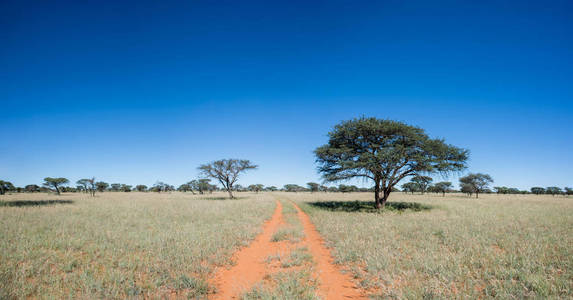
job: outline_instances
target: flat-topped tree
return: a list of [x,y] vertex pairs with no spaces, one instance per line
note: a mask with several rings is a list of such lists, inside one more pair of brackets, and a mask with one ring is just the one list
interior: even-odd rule
[[557,194],[561,194],[563,193],[561,188],[557,187],[547,187],[545,190],[547,194],[554,196]]
[[445,193],[449,191],[452,187],[452,183],[450,182],[439,182],[433,185],[435,191],[438,192],[442,193],[443,196],[445,196]]
[[309,189],[311,192],[311,193],[319,191],[320,185],[318,183],[312,182],[308,182],[307,185]]
[[427,190],[433,180],[432,178],[427,176],[417,175],[412,178],[411,181],[412,182],[417,185],[421,194],[424,194]]
[[249,160],[229,159],[223,159],[199,166],[200,171],[205,177],[209,177],[218,180],[227,192],[232,200],[234,197],[232,193],[233,187],[237,180],[240,174],[247,171],[251,169],[255,169],[259,166],[252,164]]
[[81,189],[82,190],[86,193],[88,192],[89,179],[81,179],[77,181],[76,182],[76,183]]
[[532,187],[531,189],[531,193],[538,195],[546,193],[545,192],[545,188],[541,187]]
[[[478,198],[479,194],[485,192],[490,184],[494,182],[490,175],[486,174],[478,173],[471,173],[466,176],[460,178],[459,180],[462,187],[465,187],[466,191],[469,189],[476,194],[476,198]],[[471,197],[471,192],[470,195]]]
[[102,193],[106,190],[108,189],[109,185],[108,183],[101,181],[95,183],[96,189],[98,192]]
[[357,177],[368,178],[374,181],[374,194],[376,208],[384,207],[393,187],[406,177],[423,174],[440,173],[444,174],[465,169],[468,156],[468,151],[445,143],[442,139],[430,139],[421,128],[396,121],[362,117],[340,123],[330,132],[328,144],[321,146],[315,150],[319,171],[326,181],[336,181],[345,180]]
[[406,193],[410,192],[412,194],[417,191],[419,190],[419,188],[417,184],[413,182],[408,182],[403,184],[402,185],[402,191]]
[[57,194],[59,195],[60,193],[60,188],[61,186],[66,184],[69,183],[69,180],[65,178],[56,178],[46,177],[45,179],[44,177],[44,181],[43,185],[47,187],[53,188],[55,189]]

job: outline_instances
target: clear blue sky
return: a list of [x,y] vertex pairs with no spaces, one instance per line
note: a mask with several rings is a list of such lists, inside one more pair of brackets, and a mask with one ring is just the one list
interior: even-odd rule
[[222,158],[247,158],[260,165],[260,169],[242,177],[239,184],[262,183],[266,185],[301,184],[319,180],[312,151],[327,140],[326,134],[337,122],[362,115],[399,120],[425,128],[430,135],[471,150],[470,171],[490,173],[498,185],[526,188],[536,185],[573,186],[573,2],[569,1],[379,1],[375,3],[354,1],[262,1],[258,2],[238,1],[5,1],[0,1],[0,125],[3,135],[0,145],[0,178],[21,186],[32,183],[40,184],[45,176],[67,177],[72,180],[93,176],[108,182],[150,185],[159,180],[178,185],[196,177],[199,164]]

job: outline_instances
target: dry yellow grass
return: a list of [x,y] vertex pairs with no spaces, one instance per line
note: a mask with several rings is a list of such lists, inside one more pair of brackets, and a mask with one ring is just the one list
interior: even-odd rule
[[305,194],[289,194],[289,198],[298,201],[333,248],[336,259],[343,264],[361,280],[363,286],[372,290],[372,296],[384,298],[390,297],[415,299],[424,298],[467,298],[488,297],[511,298],[573,298],[573,198],[529,195],[480,195],[480,199],[470,198],[463,195],[406,195],[402,193],[392,193],[390,201],[417,202],[434,208],[420,211],[400,210],[381,213],[333,211],[309,203],[329,201],[372,201],[371,193],[341,194]]
[[[73,203],[32,206],[0,206],[0,298],[95,298],[158,297],[174,295],[185,297],[203,297],[209,290],[205,280],[215,265],[227,264],[233,251],[253,238],[273,211],[275,197],[296,201],[307,213],[332,248],[335,258],[359,279],[363,287],[370,289],[374,298],[475,298],[479,297],[520,298],[573,298],[573,198],[529,195],[480,195],[479,199],[458,195],[408,195],[393,192],[390,202],[422,203],[421,211],[395,209],[382,214],[349,210],[356,206],[354,201],[372,201],[372,193],[341,194],[337,193],[238,193],[239,200],[217,200],[225,194],[195,195],[174,192],[169,194],[143,193],[103,193],[94,199],[82,194],[51,195],[43,194],[20,194],[0,196],[1,201],[69,200]],[[321,205],[328,201],[346,202],[348,206]]]
[[[216,200],[226,194],[194,195],[173,192],[165,194],[149,193],[103,193],[94,198],[81,194],[66,194],[59,196],[44,194],[18,194],[1,196],[0,201],[24,201],[16,206],[0,206],[0,299],[33,297],[44,298],[94,298],[159,297],[173,295],[180,297],[191,297],[204,296],[209,290],[205,280],[215,265],[227,264],[233,251],[253,238],[259,231],[264,220],[272,214],[275,201],[266,201],[264,196],[253,194],[239,200]],[[73,201],[69,203],[27,206],[30,201],[46,204],[45,200]],[[213,199],[200,200],[205,197]]]

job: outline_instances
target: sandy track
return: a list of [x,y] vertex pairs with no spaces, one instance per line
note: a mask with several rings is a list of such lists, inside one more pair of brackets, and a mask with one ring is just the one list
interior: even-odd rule
[[266,257],[276,251],[280,245],[273,244],[270,240],[272,235],[283,221],[282,218],[282,204],[277,200],[277,205],[272,218],[263,225],[263,232],[257,236],[253,242],[247,247],[240,250],[233,255],[232,260],[237,263],[229,269],[220,268],[212,280],[210,280],[210,284],[216,287],[216,294],[211,295],[210,299],[234,299],[239,297],[241,293],[247,290],[257,282],[263,279],[266,274],[266,268],[265,261]]
[[293,202],[293,204],[297,211],[300,220],[303,225],[306,238],[306,242],[313,257],[317,264],[317,270],[319,281],[319,295],[324,299],[367,299],[360,290],[352,281],[352,277],[348,274],[343,274],[337,266],[333,262],[334,260],[330,252],[325,246],[324,241],[307,215]]
[[[281,201],[277,201],[277,206],[271,219],[263,225],[263,232],[248,246],[236,252],[231,259],[236,263],[230,268],[219,268],[209,283],[216,288],[216,293],[209,296],[210,299],[236,299],[258,282],[262,280],[271,272],[271,268],[265,261],[269,255],[292,250],[292,245],[281,243],[271,242],[271,237],[283,222]],[[339,268],[333,263],[333,259],[322,238],[308,217],[293,201],[292,203],[297,211],[297,215],[303,225],[305,238],[300,244],[307,246],[316,264],[313,275],[319,282],[318,295],[323,299],[367,299],[353,282],[350,275],[341,273]]]

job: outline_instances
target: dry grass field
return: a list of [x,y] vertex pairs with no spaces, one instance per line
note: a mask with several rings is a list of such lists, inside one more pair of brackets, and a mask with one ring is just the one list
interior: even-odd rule
[[[387,298],[429,299],[434,298],[569,298],[573,297],[573,198],[529,195],[482,195],[477,199],[461,195],[405,195],[401,193],[392,193],[390,201],[414,202],[433,207],[427,211],[395,210],[380,214],[368,212],[349,211],[357,207],[352,201],[371,201],[372,195],[368,193],[352,194],[317,194],[290,194],[311,217],[317,228],[334,249],[335,258],[356,276],[363,287],[370,289],[372,297]],[[340,201],[339,205],[322,206],[324,201]]]
[[[479,199],[458,195],[417,195],[391,194],[390,202],[406,202],[393,205],[383,213],[372,212],[364,204],[372,198],[371,193],[238,193],[238,200],[220,200],[225,194],[195,195],[174,193],[103,193],[94,198],[81,194],[50,195],[46,194],[16,194],[0,196],[0,299],[25,298],[203,298],[216,292],[208,280],[219,266],[231,266],[233,253],[253,240],[275,209],[277,200],[283,204],[282,220],[270,238],[271,243],[285,245],[294,252],[266,254],[262,259],[276,272],[267,277],[275,284],[260,282],[242,295],[246,299],[274,299],[285,297],[317,298],[313,291],[318,290],[313,273],[319,260],[311,255],[300,222],[295,213],[293,202],[305,211],[331,249],[335,259],[372,298],[573,298],[573,198],[529,195],[480,195]],[[300,281],[311,282],[301,290]]]
[[[181,298],[201,296],[208,292],[207,277],[217,265],[228,264],[231,254],[238,248],[247,244],[259,232],[263,221],[271,216],[275,205],[274,201],[266,201],[264,196],[251,195],[235,201],[219,200],[225,194],[199,195],[176,193],[101,193],[95,199],[82,194],[66,194],[59,196],[44,194],[18,194],[1,196],[0,200],[6,201],[13,206],[0,206],[0,299],[25,298],[108,298],[147,297],[156,298],[170,296]],[[47,204],[46,200],[55,200],[63,202]],[[30,200],[42,204],[28,206]]]

